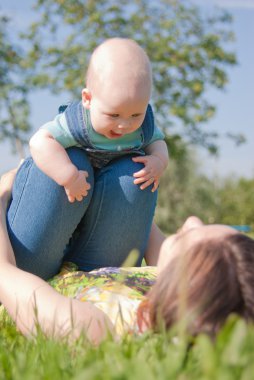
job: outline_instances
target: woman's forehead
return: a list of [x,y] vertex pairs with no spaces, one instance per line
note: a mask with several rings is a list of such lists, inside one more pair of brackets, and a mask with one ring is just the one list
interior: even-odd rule
[[161,249],[160,256],[159,265],[162,269],[169,264],[171,260],[175,257],[184,255],[191,250],[197,244],[202,243],[206,241],[216,240],[220,240],[230,235],[236,234],[239,232],[234,229],[228,226],[224,225],[201,225],[192,228],[182,229],[177,233],[168,237],[164,242]]

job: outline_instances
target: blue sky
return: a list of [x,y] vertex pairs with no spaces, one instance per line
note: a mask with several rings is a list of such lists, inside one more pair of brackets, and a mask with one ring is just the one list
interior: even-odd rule
[[[215,6],[226,8],[232,13],[234,20],[232,27],[237,38],[234,45],[238,60],[238,66],[228,70],[229,82],[225,91],[211,91],[208,96],[217,106],[217,114],[209,123],[208,128],[225,134],[226,132],[237,133],[244,133],[248,142],[239,147],[235,147],[232,141],[223,137],[219,140],[220,154],[219,158],[212,158],[202,149],[198,149],[198,161],[200,165],[200,170],[211,176],[216,175],[223,176],[232,175],[254,178],[254,63],[254,46],[253,42],[254,30],[254,0],[191,0],[197,5],[209,11],[210,7]],[[67,100],[53,97],[45,91],[34,94],[31,100],[32,110],[31,121],[35,129],[55,115],[58,104]],[[13,27],[20,30],[25,29],[32,19],[31,5],[35,2],[31,0],[0,0],[0,10],[4,13],[9,15],[13,20]],[[0,173],[18,164],[18,157],[12,154],[9,144],[5,142],[0,144]]]

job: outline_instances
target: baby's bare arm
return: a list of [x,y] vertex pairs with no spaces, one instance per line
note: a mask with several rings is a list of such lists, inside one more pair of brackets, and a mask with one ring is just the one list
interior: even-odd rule
[[72,163],[68,155],[65,150],[46,129],[40,129],[31,139],[29,144],[32,157],[38,167],[58,184],[64,187],[69,200],[71,202],[75,201],[75,199],[80,200],[87,195],[87,190],[90,190],[90,185],[85,181],[88,174],[86,171],[79,171]]
[[133,157],[133,162],[139,162],[144,164],[144,168],[134,174],[135,179],[133,183],[142,185],[140,187],[142,190],[149,186],[153,183],[154,185],[151,191],[155,191],[158,187],[160,178],[165,170],[169,162],[168,151],[166,143],[162,140],[157,140],[146,147],[145,152],[146,152],[146,156]]
[[163,168],[163,170],[165,170],[168,164],[169,160],[168,149],[166,144],[165,141],[161,140],[156,140],[158,141],[155,141],[146,147],[145,151],[147,155],[152,155],[156,157],[161,161]]
[[68,185],[72,181],[78,176],[78,169],[73,165],[68,156],[65,150],[54,138],[47,129],[39,129],[30,140],[29,144],[32,157],[39,168],[46,174],[61,186]]

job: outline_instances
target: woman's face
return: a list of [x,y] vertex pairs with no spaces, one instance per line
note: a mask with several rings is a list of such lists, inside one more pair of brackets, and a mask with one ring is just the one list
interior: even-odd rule
[[174,257],[183,253],[183,254],[193,247],[194,244],[204,242],[202,241],[213,239],[219,239],[225,236],[238,233],[236,230],[228,226],[215,224],[211,225],[205,225],[198,217],[192,216],[187,219],[183,225],[177,232],[177,233],[166,238],[161,247],[158,263],[158,272],[162,271]]

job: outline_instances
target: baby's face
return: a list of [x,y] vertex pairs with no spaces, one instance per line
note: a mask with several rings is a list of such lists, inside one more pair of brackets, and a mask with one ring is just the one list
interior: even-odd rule
[[123,88],[107,91],[103,90],[92,93],[91,92],[87,99],[87,94],[85,94],[86,89],[84,89],[82,93],[83,105],[90,110],[91,123],[95,131],[109,139],[116,139],[133,132],[140,127],[144,119],[148,104],[149,98],[148,94],[146,94],[141,90],[133,91],[133,93],[129,93]]

